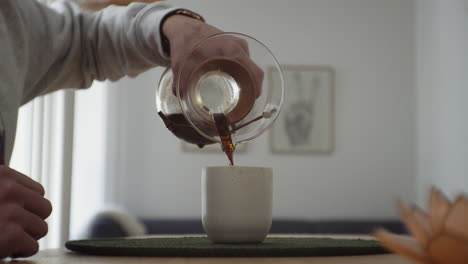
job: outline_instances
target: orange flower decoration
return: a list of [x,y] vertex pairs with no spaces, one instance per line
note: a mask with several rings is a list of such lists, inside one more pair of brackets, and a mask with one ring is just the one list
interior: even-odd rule
[[428,264],[468,264],[468,197],[461,195],[452,203],[439,191],[433,187],[430,194],[429,209],[429,213],[426,213],[416,207],[408,208],[400,202],[398,205],[404,222],[412,236],[398,235],[394,234],[382,229],[375,232],[374,235],[381,244],[390,250],[409,258],[419,263]]

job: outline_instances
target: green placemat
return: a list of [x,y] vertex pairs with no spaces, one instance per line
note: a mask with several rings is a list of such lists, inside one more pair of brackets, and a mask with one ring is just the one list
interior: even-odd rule
[[78,253],[98,255],[115,256],[152,256],[167,257],[171,256],[176,257],[270,257],[303,256],[342,256],[376,254],[388,253],[374,240],[352,239],[314,238],[306,237],[275,237],[267,238],[262,244],[214,244],[205,237],[181,237],[173,238],[161,237],[157,238],[133,239],[105,239],[68,241],[65,245],[67,249]]

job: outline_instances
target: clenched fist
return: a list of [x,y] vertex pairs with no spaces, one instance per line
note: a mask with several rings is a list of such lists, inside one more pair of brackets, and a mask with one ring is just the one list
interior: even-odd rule
[[0,258],[11,257],[27,257],[35,254],[39,250],[38,240],[46,235],[48,231],[47,223],[44,220],[51,214],[52,210],[51,204],[44,196],[45,191],[41,184],[38,183],[26,176],[6,166],[0,165]]

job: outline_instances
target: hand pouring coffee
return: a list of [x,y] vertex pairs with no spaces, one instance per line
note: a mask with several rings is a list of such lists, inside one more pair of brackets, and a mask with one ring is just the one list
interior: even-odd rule
[[[167,128],[177,137],[189,143],[196,144],[201,148],[209,144],[220,143],[229,160],[231,165],[234,165],[233,153],[237,144],[257,137],[266,131],[273,123],[279,114],[284,94],[282,73],[278,63],[270,51],[263,44],[248,36],[236,33],[223,33],[208,37],[194,46],[183,58],[175,78],[170,67],[166,70],[160,80],[156,94],[156,102],[158,114],[163,120]],[[238,41],[247,49],[240,53],[235,52],[227,55],[220,47],[231,41]],[[268,85],[267,81],[263,81],[263,74],[268,71],[270,77],[280,81],[280,85]]]

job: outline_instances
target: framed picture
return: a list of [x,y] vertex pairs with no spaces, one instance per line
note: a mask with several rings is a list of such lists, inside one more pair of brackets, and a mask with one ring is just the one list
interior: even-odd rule
[[[334,146],[334,71],[331,67],[325,66],[313,66],[283,65],[283,73],[285,89],[285,95],[282,110],[270,132],[270,150],[274,153],[320,153],[327,154],[332,153]],[[270,74],[269,79],[270,85],[280,85],[281,82],[275,74]]]
[[[223,153],[221,146],[219,143],[207,145],[202,148],[200,148],[196,145],[188,143],[184,141],[181,141],[182,146],[182,150],[183,152],[202,153]],[[247,148],[247,143],[245,142],[237,145],[235,151],[236,155],[238,153],[242,153],[246,152]]]

